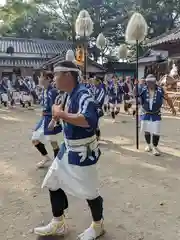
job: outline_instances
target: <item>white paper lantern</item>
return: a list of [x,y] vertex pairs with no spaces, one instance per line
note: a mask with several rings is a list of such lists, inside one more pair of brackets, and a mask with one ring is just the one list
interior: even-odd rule
[[75,56],[73,51],[72,50],[68,50],[66,54],[65,60],[66,59],[68,61],[72,61],[72,63],[75,59]]
[[93,22],[87,10],[81,10],[76,20],[75,27],[75,31],[77,35],[82,37],[85,36],[87,37],[91,35],[93,31]]
[[138,44],[139,43],[143,41],[147,35],[148,31],[148,27],[146,21],[143,16],[139,13],[134,13],[130,19],[127,26],[125,34],[125,38],[127,43],[132,44],[136,44],[138,40]]
[[122,44],[122,46],[121,44],[118,50],[118,57],[121,59],[126,59],[127,58],[128,50],[126,44]]
[[106,46],[106,39],[104,35],[102,34],[104,33],[100,33],[97,38],[96,43],[97,48],[102,49],[104,49]]

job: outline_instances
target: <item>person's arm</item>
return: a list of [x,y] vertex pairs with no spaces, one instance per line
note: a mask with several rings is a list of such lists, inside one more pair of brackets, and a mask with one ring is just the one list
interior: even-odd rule
[[97,98],[96,101],[97,106],[100,107],[103,105],[105,97],[105,90],[102,88],[99,93]]
[[88,123],[88,122],[83,114],[78,114],[80,113],[75,114],[69,113],[62,111],[61,116],[60,114],[60,118],[64,121],[76,126],[84,127],[86,128],[91,126]]
[[85,128],[90,127],[95,128],[97,124],[98,120],[97,112],[95,104],[93,99],[89,94],[85,94],[84,96],[83,94],[79,100],[79,109],[78,113],[72,114],[74,113],[68,113],[59,108],[59,106],[54,106],[53,109],[53,114],[55,119],[61,119],[66,122],[76,126],[84,127]]

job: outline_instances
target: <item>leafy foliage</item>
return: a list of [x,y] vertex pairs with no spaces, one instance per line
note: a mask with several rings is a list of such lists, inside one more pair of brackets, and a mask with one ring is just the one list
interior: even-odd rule
[[38,38],[64,40],[69,40],[76,41],[76,35],[74,27],[77,16],[81,9],[88,9],[94,23],[94,31],[91,37],[90,53],[97,59],[100,53],[100,52],[95,45],[95,40],[100,32],[103,32],[108,41],[108,46],[110,50],[124,41],[124,34],[127,23],[131,15],[135,11],[140,11],[144,16],[149,26],[149,38],[159,35],[167,30],[176,27],[180,20],[180,0],[63,0],[33,0],[26,2],[22,0],[7,0],[5,5],[0,8],[0,11],[2,22],[0,26],[0,36],[11,36],[31,38]]

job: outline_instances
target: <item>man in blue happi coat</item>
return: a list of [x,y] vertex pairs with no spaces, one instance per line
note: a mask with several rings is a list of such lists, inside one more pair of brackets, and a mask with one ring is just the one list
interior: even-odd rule
[[58,88],[65,92],[62,102],[60,106],[54,105],[53,108],[53,118],[56,120],[62,120],[64,141],[61,145],[60,151],[51,166],[43,182],[42,187],[47,187],[49,190],[53,218],[48,225],[41,227],[34,228],[35,233],[42,236],[55,235],[63,236],[67,234],[68,229],[64,217],[64,211],[67,207],[67,193],[76,197],[86,200],[89,206],[93,220],[91,226],[78,236],[78,240],[90,240],[95,239],[104,234],[103,219],[103,200],[99,193],[97,170],[96,166],[101,153],[99,147],[96,137],[95,132],[98,125],[98,114],[96,105],[92,96],[84,85],[79,83],[79,70],[73,62],[68,61],[64,61],[54,68],[57,89]]
[[123,83],[124,99],[124,111],[128,113],[129,115],[130,113],[130,108],[132,107],[133,99],[133,84],[131,78],[132,77],[127,76],[125,82]]
[[58,138],[60,138],[59,134],[63,131],[62,130],[61,124],[59,124],[55,125],[55,121],[53,128],[49,130],[49,126],[50,122],[52,128],[52,108],[53,104],[55,104],[56,99],[59,93],[57,89],[52,87],[51,82],[53,77],[52,73],[44,71],[41,74],[39,81],[43,89],[41,102],[42,108],[42,115],[40,120],[38,123],[32,136],[32,142],[33,144],[41,154],[43,156],[43,160],[39,162],[37,166],[40,168],[44,166],[47,162],[51,160],[46,149],[45,144],[48,140],[51,144],[54,152],[54,156],[56,156],[59,150],[58,142]]
[[111,115],[114,123],[115,122],[115,118],[117,114],[118,115],[120,111],[120,105],[122,101],[122,99],[123,89],[121,84],[116,78],[115,76],[109,83],[108,89],[109,103],[110,103]]
[[160,152],[158,148],[158,145],[160,137],[161,115],[161,110],[164,100],[166,100],[172,111],[172,114],[175,115],[176,111],[173,105],[172,101],[168,96],[168,95],[162,87],[157,85],[155,76],[151,74],[149,74],[146,78],[146,85],[141,89],[139,89],[139,95],[141,106],[142,106],[141,111],[141,129],[144,133],[145,140],[147,144],[146,148],[145,149],[146,152],[152,152],[155,156],[159,156]]

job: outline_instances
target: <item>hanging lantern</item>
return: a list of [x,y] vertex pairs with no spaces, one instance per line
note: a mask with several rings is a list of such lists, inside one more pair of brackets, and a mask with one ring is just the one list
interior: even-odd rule
[[72,63],[75,59],[74,52],[72,50],[68,50],[66,54],[65,60],[66,59],[68,61],[72,61]]
[[132,44],[136,44],[136,42],[140,43],[144,40],[147,35],[148,31],[148,27],[146,21],[143,16],[139,13],[134,13],[130,19],[128,23],[127,28],[125,34],[125,38],[127,43]]
[[122,46],[121,44],[118,50],[118,55],[119,59],[126,59],[127,58],[128,50],[126,44],[122,44]]

